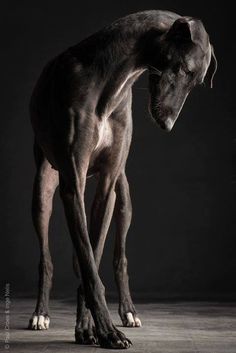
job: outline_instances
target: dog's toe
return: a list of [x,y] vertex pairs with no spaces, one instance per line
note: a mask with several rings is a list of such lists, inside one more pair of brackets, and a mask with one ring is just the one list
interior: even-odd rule
[[81,329],[75,328],[75,341],[77,344],[86,345],[93,345],[98,344],[98,341],[96,335],[94,331],[95,331],[94,329],[90,330],[91,329]]
[[142,326],[141,321],[136,315],[130,312],[129,312],[125,314],[125,320],[123,320],[123,325],[126,327],[140,327]]
[[133,314],[130,312],[129,311],[126,315],[126,326],[130,327],[134,327],[135,326],[135,322]]
[[142,325],[141,320],[137,317],[134,318],[135,322],[135,327],[141,327]]
[[99,342],[102,348],[113,349],[128,349],[132,344],[132,342],[121,332],[117,330],[114,330],[114,331],[107,334],[108,335],[102,334],[104,335],[99,338]]
[[49,316],[47,315],[41,315],[43,314],[37,315],[39,314],[34,313],[31,318],[29,322],[28,329],[35,330],[47,330],[49,328],[50,320]]

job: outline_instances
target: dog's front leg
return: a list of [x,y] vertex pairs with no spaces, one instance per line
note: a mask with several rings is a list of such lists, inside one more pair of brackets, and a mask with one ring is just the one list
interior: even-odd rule
[[[115,199],[116,197],[114,189],[115,182],[115,178],[111,178],[106,175],[100,175],[99,178],[96,192],[91,211],[90,224],[90,239],[94,254],[95,261],[98,269],[99,267],[107,234],[111,221],[114,209]],[[77,317],[75,331],[76,342],[82,344],[92,344],[97,342],[96,333],[94,329],[93,322],[90,312],[85,305],[82,285],[78,288],[77,303]],[[79,277],[79,267],[74,255],[73,262],[76,275]]]
[[74,159],[71,162],[71,167],[69,171],[67,170],[60,172],[60,192],[63,203],[68,224],[73,243],[77,254],[82,278],[86,304],[92,314],[95,323],[98,339],[101,346],[105,348],[128,348],[130,345],[130,341],[126,338],[124,334],[116,329],[112,322],[107,306],[104,293],[104,288],[98,274],[98,271],[88,233],[84,201],[84,195],[86,175],[84,166],[76,165]]

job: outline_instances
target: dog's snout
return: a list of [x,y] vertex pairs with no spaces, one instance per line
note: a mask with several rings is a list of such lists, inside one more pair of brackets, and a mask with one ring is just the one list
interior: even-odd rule
[[167,132],[168,130],[168,132],[172,130],[174,123],[172,119],[171,118],[167,118],[165,121],[165,128]]
[[160,112],[162,116],[166,117],[167,116],[171,116],[173,115],[173,111],[172,107],[165,105],[161,107],[161,112]]
[[168,132],[172,130],[174,124],[171,118],[168,118],[164,120],[160,119],[158,119],[156,120],[157,124],[161,127],[160,128]]
[[155,112],[155,119],[160,128],[164,130],[170,132],[174,124],[173,119],[171,118],[174,114],[173,110],[170,106],[164,105],[159,105],[158,109]]

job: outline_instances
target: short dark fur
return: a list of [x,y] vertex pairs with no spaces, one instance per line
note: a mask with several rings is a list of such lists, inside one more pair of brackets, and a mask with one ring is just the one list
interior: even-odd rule
[[[128,348],[131,343],[113,324],[106,304],[104,287],[99,277],[98,270],[107,233],[113,213],[116,221],[116,235],[114,257],[114,271],[119,294],[119,314],[124,325],[140,326],[129,289],[125,248],[126,236],[130,225],[132,212],[128,184],[125,172],[125,167],[131,141],[132,131],[131,105],[132,101],[132,85],[144,70],[149,70],[150,110],[152,116],[161,127],[167,130],[171,129],[188,94],[193,87],[205,79],[207,70],[211,81],[216,69],[216,60],[206,32],[200,20],[180,16],[171,12],[154,10],[132,14],[116,21],[53,59],[44,69],[33,92],[30,107],[31,119],[35,135],[35,157],[37,169],[34,185],[32,211],[34,225],[39,239],[41,254],[39,269],[39,289],[37,305],[29,326],[34,329],[48,328],[44,321],[48,318],[48,305],[53,269],[48,244],[48,229],[52,208],[53,196],[58,185],[75,251],[74,258],[74,268],[77,276],[81,275],[82,283],[78,291],[78,304],[75,336],[78,343],[85,344],[98,343],[105,348]],[[86,178],[94,174],[98,179],[96,195],[92,206],[90,227],[88,232],[84,202]]]

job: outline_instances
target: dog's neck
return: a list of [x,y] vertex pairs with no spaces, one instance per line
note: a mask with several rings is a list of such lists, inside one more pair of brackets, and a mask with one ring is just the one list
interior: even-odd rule
[[99,116],[108,116],[124,97],[137,78],[147,69],[155,53],[154,43],[167,31],[176,19],[178,15],[164,11],[147,11],[139,13],[133,14],[123,18],[106,27],[80,43],[72,49],[84,64],[93,67],[94,77],[97,77],[98,86],[100,91],[96,109]]

